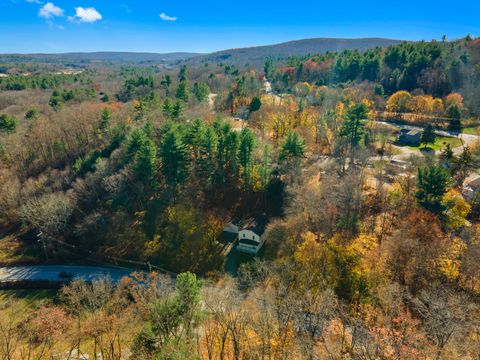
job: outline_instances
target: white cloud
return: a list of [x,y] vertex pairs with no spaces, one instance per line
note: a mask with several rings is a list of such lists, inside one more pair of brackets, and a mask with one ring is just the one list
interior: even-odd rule
[[39,13],[38,14],[39,16],[44,18],[49,19],[54,17],[63,16],[64,12],[64,10],[59,7],[55,6],[53,3],[49,2],[39,9]]
[[73,22],[88,23],[93,23],[102,19],[102,15],[94,8],[92,7],[88,8],[79,7],[75,8],[76,12],[75,16],[70,16],[68,19]]
[[168,14],[162,13],[159,16],[162,20],[167,21],[175,21],[179,18],[176,17],[172,17],[167,15]]
[[49,20],[46,21],[46,22],[50,29],[53,29],[64,30],[64,26],[60,25],[58,25]]
[[27,2],[32,3],[39,4],[43,4],[43,2],[39,0],[26,0]]

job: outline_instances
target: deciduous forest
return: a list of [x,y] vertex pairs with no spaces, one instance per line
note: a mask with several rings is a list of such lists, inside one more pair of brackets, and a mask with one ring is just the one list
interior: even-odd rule
[[[240,61],[175,59],[168,63],[117,61],[55,61],[51,59],[2,57],[0,64],[0,289],[0,359],[479,359],[480,344],[480,39],[469,36],[454,41],[402,42],[391,46],[284,57],[266,57],[261,65]],[[68,272],[59,272],[57,281],[28,285],[28,291],[2,278],[2,269],[53,265],[118,267],[133,273],[118,280],[110,277],[82,278]],[[261,238],[258,254],[239,253],[240,236],[226,241],[227,224],[241,226],[253,218],[258,226],[245,228]]]

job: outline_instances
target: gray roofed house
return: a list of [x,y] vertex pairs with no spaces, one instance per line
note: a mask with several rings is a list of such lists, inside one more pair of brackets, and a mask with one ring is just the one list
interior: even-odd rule
[[420,145],[423,132],[419,129],[411,129],[405,128],[400,130],[400,134],[398,138],[399,142],[405,145],[418,146]]

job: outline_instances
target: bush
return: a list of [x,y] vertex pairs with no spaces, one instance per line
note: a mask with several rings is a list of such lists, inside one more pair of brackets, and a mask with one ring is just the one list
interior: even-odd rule
[[8,114],[4,114],[0,115],[0,132],[7,133],[14,133],[18,124],[18,120],[13,116],[7,115]]

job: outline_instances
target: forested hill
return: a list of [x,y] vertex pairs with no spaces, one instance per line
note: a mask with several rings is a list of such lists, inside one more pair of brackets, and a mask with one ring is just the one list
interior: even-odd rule
[[309,54],[316,54],[330,52],[340,52],[344,50],[355,50],[363,51],[377,47],[386,47],[401,43],[401,40],[396,40],[381,38],[368,38],[350,39],[328,38],[312,38],[281,43],[272,45],[235,49],[225,50],[201,56],[194,57],[186,60],[191,64],[197,64],[203,62],[217,62],[221,61],[239,64],[263,64],[266,58],[270,57],[277,59],[286,58],[290,56],[301,56]]
[[271,45],[225,50],[208,54],[202,54],[186,52],[164,53],[132,52],[85,52],[50,54],[0,54],[0,62],[52,63],[62,64],[67,63],[79,65],[98,62],[105,63],[133,63],[137,64],[160,63],[175,63],[183,61],[191,65],[197,65],[206,62],[227,62],[239,65],[263,65],[266,58],[283,59],[292,56],[304,56],[310,54],[319,54],[329,52],[340,52],[344,50],[355,50],[364,51],[378,47],[386,47],[400,43],[400,40],[379,38],[341,39],[333,38],[316,38],[292,41]]
[[180,52],[172,53],[162,53],[134,52],[79,52],[75,53],[49,54],[0,54],[0,62],[33,62],[56,63],[62,63],[66,62],[77,63],[103,62],[124,63],[147,63],[170,62],[174,62],[201,55],[197,53]]

